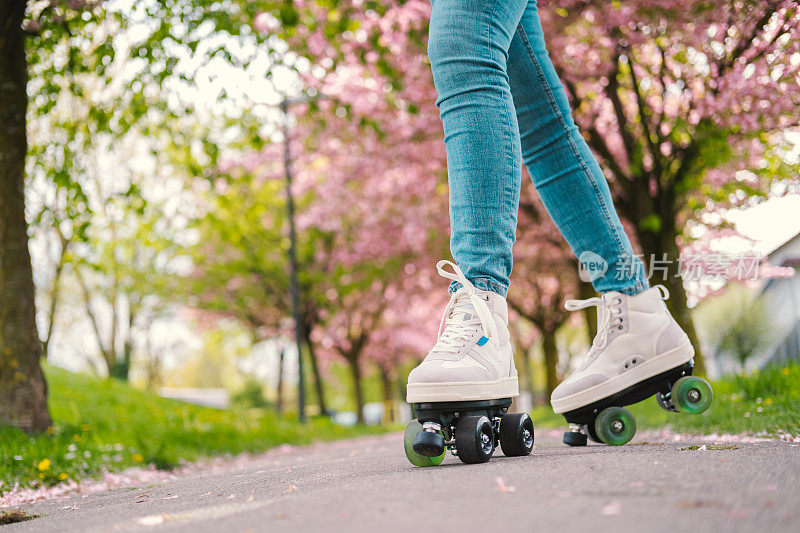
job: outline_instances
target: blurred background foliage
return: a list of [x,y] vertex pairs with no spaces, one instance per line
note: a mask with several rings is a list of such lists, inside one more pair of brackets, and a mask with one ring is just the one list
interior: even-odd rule
[[[432,344],[446,294],[431,266],[449,253],[445,156],[425,47],[429,9],[428,1],[41,0],[28,2],[17,24],[27,60],[27,137],[24,182],[37,311],[35,328],[49,364],[122,381],[156,393],[162,386],[222,389],[236,409],[258,409],[254,437],[281,417],[292,417],[296,407],[297,359],[289,297],[285,149],[295,178],[303,356],[312,414],[340,414],[339,422],[396,422],[408,413],[401,403],[408,372]],[[554,62],[575,108],[576,119],[602,165],[627,228],[646,259],[670,260],[667,279],[673,312],[695,341],[701,371],[705,355],[714,376],[768,364],[767,350],[788,333],[770,324],[776,312],[767,299],[754,297],[765,281],[713,279],[690,283],[676,276],[680,254],[718,253],[722,242],[733,242],[737,253],[768,252],[800,231],[790,223],[781,229],[782,241],[758,247],[736,231],[736,212],[798,193],[799,20],[796,2],[759,0],[714,2],[554,0],[540,4]],[[591,342],[596,317],[563,312],[564,299],[591,296],[592,288],[578,279],[576,262],[527,182],[523,188],[511,303],[517,363],[526,395],[522,408],[541,405]],[[53,431],[68,441],[79,418],[68,418],[63,393],[88,378],[51,368]],[[189,452],[176,449],[153,455],[154,464],[168,464],[216,450],[211,448]],[[33,347],[2,360],[4,369],[39,359]],[[792,265],[762,273],[797,281]],[[3,419],[30,431],[50,425],[27,426],[5,413]],[[293,439],[302,443],[314,429],[294,429]],[[23,387],[1,373],[0,387]]]

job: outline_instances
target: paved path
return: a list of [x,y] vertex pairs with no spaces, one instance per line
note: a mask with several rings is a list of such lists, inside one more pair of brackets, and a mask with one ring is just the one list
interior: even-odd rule
[[736,449],[684,450],[693,442],[631,444],[616,448],[596,445],[575,449],[561,445],[554,432],[537,432],[537,445],[531,457],[506,459],[499,453],[488,464],[467,466],[451,456],[438,468],[417,469],[406,462],[402,449],[402,436],[397,434],[298,448],[278,450],[197,475],[186,476],[153,485],[41,502],[22,507],[43,517],[7,527],[7,531],[187,531],[196,532],[295,531],[459,532],[574,531],[800,531],[800,447],[796,444],[773,442],[738,444]]

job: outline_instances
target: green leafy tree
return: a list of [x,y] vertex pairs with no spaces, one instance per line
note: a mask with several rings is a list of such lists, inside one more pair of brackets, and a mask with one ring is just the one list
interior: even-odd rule
[[178,250],[174,237],[174,232],[163,215],[160,205],[154,202],[145,202],[136,185],[117,193],[105,191],[99,181],[92,195],[98,205],[86,241],[77,245],[72,253],[74,276],[78,283],[87,315],[108,376],[127,381],[133,361],[136,333],[145,331],[155,318],[165,310],[171,292],[175,285],[171,271],[172,262]]
[[763,353],[775,339],[775,329],[766,303],[750,290],[738,285],[730,285],[724,294],[703,303],[697,312],[698,320],[701,328],[709,340],[717,356],[729,356],[744,370],[746,364],[752,357]]
[[[211,177],[212,189],[203,196],[203,210],[190,227],[198,233],[197,241],[185,251],[193,257],[194,270],[181,291],[188,305],[206,312],[208,317],[232,318],[249,328],[256,343],[280,335],[291,337],[286,225],[285,186],[281,168],[280,145],[270,145],[259,157],[252,159],[252,168],[236,165]],[[329,258],[331,241],[322,231],[311,229],[301,233],[298,238],[299,283],[302,295],[301,314],[306,334],[303,356],[309,359],[317,401],[321,412],[326,413],[327,407],[322,378],[314,343],[310,339],[310,334],[318,325],[326,301],[316,288],[331,266]],[[301,209],[308,199],[301,197],[298,204]]]
[[[158,115],[165,120],[193,112],[192,106],[178,97],[168,100],[161,91],[174,82],[173,96],[192,84],[195,72],[175,72],[181,57],[199,57],[201,64],[219,58],[233,65],[244,65],[252,55],[231,52],[236,48],[208,37],[216,33],[240,44],[249,44],[249,50],[270,49],[271,36],[253,32],[250,23],[261,10],[274,10],[284,22],[296,24],[296,13],[289,2],[214,2],[206,0],[158,0],[134,3],[126,13],[113,3],[87,0],[3,1],[0,5],[0,81],[3,110],[0,114],[0,287],[0,420],[35,432],[49,426],[46,402],[46,385],[38,363],[42,349],[37,330],[23,190],[28,146],[25,123],[32,118],[48,125],[48,135],[43,143],[31,145],[28,173],[33,180],[38,176],[54,186],[69,205],[60,213],[72,220],[84,216],[87,204],[80,178],[80,159],[85,148],[104,136],[116,139],[140,124],[142,117]],[[60,278],[73,236],[82,241],[82,231],[59,235],[60,257],[55,263],[54,281]],[[90,105],[73,109],[80,113],[60,115],[53,112],[66,93]],[[47,334],[43,337],[49,345],[58,300],[58,281],[54,282],[49,301]],[[42,217],[55,228],[65,222],[64,217]],[[126,29],[135,26],[141,38],[133,39]],[[171,132],[169,126],[159,131]]]

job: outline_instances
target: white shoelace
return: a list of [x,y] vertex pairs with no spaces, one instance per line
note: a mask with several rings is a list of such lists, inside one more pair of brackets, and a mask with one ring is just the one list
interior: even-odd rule
[[[594,297],[583,300],[567,300],[565,303],[565,308],[570,311],[575,311],[589,307],[594,306],[598,307],[598,322],[597,333],[592,343],[592,347],[587,355],[588,358],[594,351],[604,348],[609,334],[615,327],[619,327],[622,322],[622,317],[614,316],[621,314],[621,309],[617,306],[622,303],[620,297],[612,302],[607,302],[603,297]],[[658,288],[661,295],[662,300],[666,300],[669,296],[669,291],[662,285],[658,285],[654,288]]]
[[[437,263],[437,270],[440,275],[448,279],[460,282],[463,288],[453,294],[443,314],[440,324],[437,342],[431,352],[450,353],[455,353],[464,346],[473,335],[478,325],[482,328],[485,336],[490,339],[495,339],[497,335],[497,327],[487,303],[477,292],[476,288],[464,275],[460,268],[450,261],[442,260]],[[459,322],[449,319],[456,315],[474,314],[476,318]],[[447,271],[443,268],[448,265],[452,267],[453,273]]]

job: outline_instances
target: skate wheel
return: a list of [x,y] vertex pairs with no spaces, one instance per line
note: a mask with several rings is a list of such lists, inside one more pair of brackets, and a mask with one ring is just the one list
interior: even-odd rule
[[620,407],[609,407],[600,412],[594,423],[594,427],[596,435],[601,441],[607,444],[616,446],[625,444],[631,440],[635,433],[636,429],[636,424],[635,419],[631,413],[625,409]]
[[530,416],[526,413],[514,413],[512,414],[506,414],[502,417],[500,425],[500,445],[504,455],[509,457],[516,456],[526,456],[530,454],[533,448],[534,438],[534,425]]
[[572,446],[587,446],[587,438],[586,434],[580,432],[566,431],[563,436],[563,443]]
[[596,443],[602,443],[596,432],[593,421],[585,426],[586,432],[589,439]]
[[489,461],[494,451],[494,434],[491,422],[487,416],[468,416],[460,419],[456,425],[455,434],[455,443],[458,455],[462,462],[469,464],[483,463]]
[[698,414],[707,410],[711,404],[713,397],[713,391],[710,384],[705,380],[696,376],[685,376],[678,379],[673,385],[671,391],[671,397],[676,409],[681,412],[693,414]]
[[407,458],[414,466],[423,467],[436,466],[442,463],[445,454],[443,451],[440,455],[433,457],[427,457],[416,452],[413,447],[417,434],[422,432],[422,425],[416,418],[407,425],[404,436],[404,447]]

